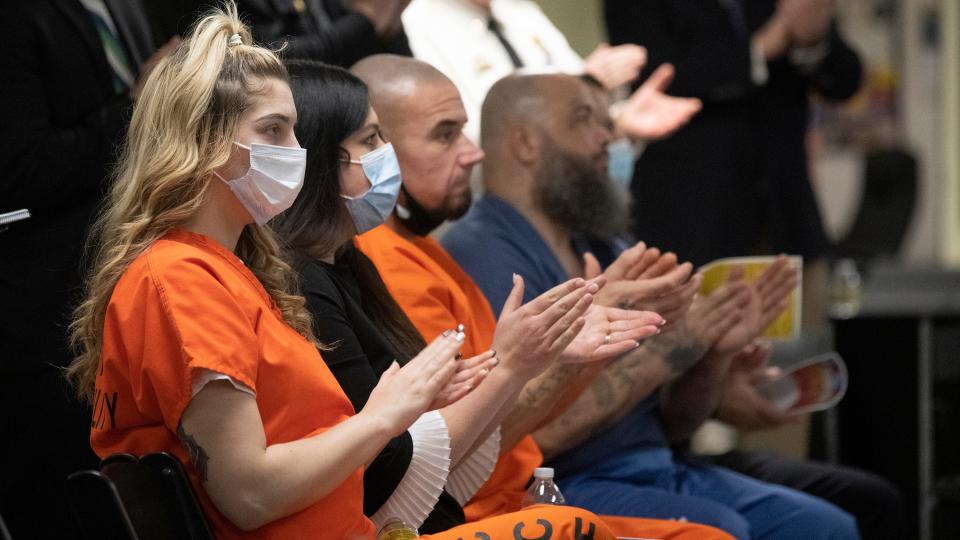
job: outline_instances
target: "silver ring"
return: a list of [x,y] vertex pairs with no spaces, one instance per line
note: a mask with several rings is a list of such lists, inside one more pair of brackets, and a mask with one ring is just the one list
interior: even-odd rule
[[609,344],[611,340],[611,335],[609,334],[607,334],[604,339],[605,343],[607,343]]

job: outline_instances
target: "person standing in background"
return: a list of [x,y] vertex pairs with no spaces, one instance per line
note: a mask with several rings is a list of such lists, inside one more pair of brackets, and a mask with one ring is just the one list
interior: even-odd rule
[[672,95],[699,98],[704,104],[700,114],[670,138],[649,145],[638,160],[631,187],[635,198],[634,233],[649,243],[666,248],[699,265],[724,256],[785,252],[803,255],[809,260],[822,256],[828,245],[809,180],[805,137],[811,91],[830,101],[848,100],[860,87],[861,65],[856,53],[844,42],[833,22],[833,0],[605,0],[605,16],[611,43],[639,43],[650,51],[645,76],[664,62],[676,66],[677,76],[670,89]]
[[3,463],[7,464],[0,487],[0,512],[14,538],[70,538],[76,535],[64,496],[63,480],[70,472],[96,464],[88,442],[90,412],[74,400],[60,370],[71,361],[66,338],[67,318],[80,286],[82,256],[88,225],[103,195],[102,182],[115,159],[115,149],[126,130],[130,110],[154,64],[178,45],[175,39],[156,49],[150,23],[137,3],[114,0],[16,0],[5,5],[5,15],[0,22],[0,80],[0,101],[5,105],[0,130],[0,213],[27,208],[32,217],[8,225],[0,234],[0,306],[0,404],[7,413],[0,418]]
[[[564,36],[532,0],[415,0],[403,14],[403,24],[407,30],[413,55],[437,68],[454,82],[461,94],[469,121],[465,128],[467,137],[478,144],[480,109],[487,92],[495,82],[517,70],[589,75],[612,92],[635,80],[646,62],[647,54],[643,47],[627,43],[616,46],[601,43],[585,59],[572,49]],[[636,140],[657,139],[668,135],[687,122],[700,108],[699,100],[667,96],[664,92],[673,78],[673,68],[665,65],[637,91],[619,106],[617,121],[624,133]]]

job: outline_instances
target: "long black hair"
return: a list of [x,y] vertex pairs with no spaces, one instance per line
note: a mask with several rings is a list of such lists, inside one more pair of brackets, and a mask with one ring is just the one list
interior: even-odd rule
[[355,245],[347,231],[352,231],[351,219],[340,195],[340,160],[348,157],[341,144],[352,134],[364,126],[370,108],[367,87],[362,81],[344,69],[313,61],[298,60],[287,62],[291,86],[298,114],[298,121],[295,132],[300,143],[307,151],[307,164],[304,184],[293,206],[272,221],[271,225],[281,238],[290,259],[296,262],[326,258],[332,253],[337,264],[349,266],[359,285],[363,310],[378,327],[403,359],[410,359],[426,346],[425,341],[390,294],[375,266]]

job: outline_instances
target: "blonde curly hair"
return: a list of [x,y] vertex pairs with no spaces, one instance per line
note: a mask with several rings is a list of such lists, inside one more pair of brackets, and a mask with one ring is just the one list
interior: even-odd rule
[[[263,89],[265,79],[289,80],[284,64],[273,51],[253,45],[250,32],[239,19],[235,5],[231,1],[202,18],[175,52],[161,61],[150,75],[135,106],[120,160],[114,171],[109,197],[91,232],[88,248],[92,263],[82,303],[75,309],[69,337],[77,355],[66,371],[81,398],[91,401],[101,352],[105,314],[115,286],[130,264],[168,231],[189,221],[199,211],[214,170],[227,163],[241,114],[251,106],[251,98]],[[235,252],[259,279],[290,326],[313,342],[310,317],[303,298],[295,293],[295,276],[289,265],[281,259],[279,246],[269,227],[250,224],[242,231]]]

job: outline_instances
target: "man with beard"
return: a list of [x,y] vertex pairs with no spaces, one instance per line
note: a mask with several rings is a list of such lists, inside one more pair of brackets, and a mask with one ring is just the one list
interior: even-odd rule
[[[468,336],[460,352],[467,357],[492,347],[497,321],[481,291],[438,244],[427,235],[447,219],[461,217],[470,206],[471,197],[468,179],[473,166],[483,158],[483,152],[462,133],[467,117],[458,91],[444,75],[424,62],[380,54],[361,61],[351,70],[369,86],[371,104],[378,114],[384,137],[394,145],[404,178],[396,211],[380,226],[356,238],[357,246],[372,260],[390,292],[425,339],[432,339],[446,328],[462,324]],[[469,522],[519,509],[522,497],[536,467],[542,464],[542,454],[529,433],[563,410],[584,389],[602,363],[570,365],[556,364],[525,386],[501,424],[500,455],[491,476],[469,500],[458,499]],[[720,531],[697,524],[633,518],[603,516],[605,523],[621,536],[678,539],[730,538]],[[652,278],[642,282],[655,285],[662,294],[689,275],[689,267],[659,263],[658,254],[633,247],[624,262],[643,262]],[[670,301],[683,303],[692,296],[690,287],[680,287]]]
[[[553,466],[568,502],[600,513],[688,520],[718,527],[739,538],[859,538],[854,518],[827,502],[795,490],[759,481],[716,466],[687,460],[671,451],[671,445],[683,443],[716,408],[732,365],[755,363],[769,353],[765,346],[752,343],[783,309],[785,297],[798,279],[782,258],[752,285],[728,283],[734,309],[732,316],[718,316],[731,308],[727,303],[708,305],[717,294],[695,300],[664,332],[608,365],[572,406],[533,435]],[[524,276],[529,297],[571,277],[596,273],[596,260],[582,255],[589,250],[608,261],[626,244],[610,238],[627,227],[628,195],[607,177],[605,148],[612,136],[606,110],[585,81],[566,75],[507,76],[493,86],[482,109],[481,138],[483,147],[486,195],[442,239],[445,248],[481,287],[495,311],[504,298],[513,272]],[[636,371],[651,364],[659,354],[671,366],[672,374]],[[690,341],[688,334],[703,336],[703,328],[722,328],[721,332]],[[719,317],[703,325],[704,313]],[[596,300],[604,303],[604,289]]]

